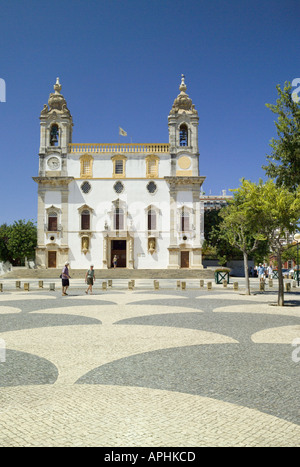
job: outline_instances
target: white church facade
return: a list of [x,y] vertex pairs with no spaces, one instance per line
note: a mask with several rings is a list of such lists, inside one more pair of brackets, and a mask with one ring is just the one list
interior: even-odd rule
[[179,94],[175,100],[168,117],[169,142],[154,144],[84,144],[72,142],[73,120],[65,99],[61,93],[61,85],[58,78],[50,96],[40,115],[39,175],[33,178],[38,185],[38,244],[36,250],[36,264],[38,268],[60,268],[68,261],[72,269],[87,269],[92,263],[96,269],[113,268],[113,257],[117,257],[117,267],[132,269],[202,269],[202,245],[204,238],[204,209],[200,199],[200,191],[205,178],[199,174],[198,126],[199,120],[198,114],[187,93],[185,81],[182,76]]

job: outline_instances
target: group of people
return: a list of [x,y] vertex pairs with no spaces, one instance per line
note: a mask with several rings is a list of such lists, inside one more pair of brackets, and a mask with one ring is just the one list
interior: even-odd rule
[[[264,281],[267,277],[271,279],[273,278],[273,269],[271,265],[270,265],[267,267],[266,267],[260,263],[259,264],[259,265],[255,267],[255,271],[252,270],[252,268],[250,268],[250,276],[252,276],[254,272],[254,276],[257,276],[261,280],[259,281]],[[256,275],[255,273],[256,271]]]
[[[62,294],[63,296],[68,295],[67,290],[70,284],[69,266],[69,262],[66,262],[62,271],[61,277],[62,281]],[[90,265],[90,267],[85,276],[85,281],[87,285],[87,289],[85,291],[86,294],[90,293],[91,295],[92,293],[92,288],[96,279],[95,276],[94,265]],[[116,268],[117,266],[118,257],[115,255],[113,258],[113,267]]]
[[[66,262],[61,274],[62,284],[62,294],[63,296],[68,295],[67,290],[70,284],[69,279],[71,278],[69,274],[69,264],[70,263]],[[87,295],[90,291],[90,294],[92,294],[92,288],[96,279],[95,276],[94,265],[90,265],[90,267],[85,276],[85,281],[87,285],[87,290],[86,288],[85,292]]]

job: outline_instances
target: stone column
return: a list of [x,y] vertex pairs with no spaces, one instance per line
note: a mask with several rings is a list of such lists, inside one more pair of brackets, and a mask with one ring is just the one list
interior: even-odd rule
[[45,221],[45,191],[39,183],[38,188],[38,205],[37,228],[37,238],[36,259],[35,257],[37,267],[46,268],[46,261],[45,238],[45,229],[44,225]]
[[103,269],[108,269],[108,236],[104,234],[103,239]]
[[195,233],[194,246],[198,248],[201,248],[202,244],[201,239],[201,211],[200,200],[199,195],[200,197],[200,191],[198,187],[195,189],[194,187],[193,192],[193,203],[194,217],[194,221],[193,223],[195,227]]
[[127,240],[127,244],[129,248],[128,264],[128,268],[130,269],[134,269],[134,238],[131,236],[130,235],[128,242]]
[[173,247],[177,247],[177,191],[175,187],[170,187],[170,248]]
[[193,203],[194,215],[195,235],[192,253],[192,257],[191,268],[198,269],[203,269],[202,260],[202,251],[201,228],[201,204],[199,196],[200,196],[200,187],[196,186],[193,190]]
[[67,247],[68,245],[68,192],[68,187],[62,187],[61,192],[61,243],[62,247]]
[[179,249],[177,243],[177,191],[175,186],[170,186],[170,242],[168,250],[169,250],[169,262],[168,269],[180,269]]

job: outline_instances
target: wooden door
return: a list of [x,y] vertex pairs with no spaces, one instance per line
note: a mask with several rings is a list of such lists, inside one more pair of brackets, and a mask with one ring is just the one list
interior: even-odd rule
[[181,268],[189,268],[189,251],[182,251],[181,254]]
[[55,251],[49,251],[48,254],[48,268],[56,268],[56,258],[57,252]]
[[126,251],[126,240],[113,240],[111,243],[111,267],[113,267],[113,260],[114,256],[117,256],[117,267],[122,268],[126,268],[126,260],[127,256]]

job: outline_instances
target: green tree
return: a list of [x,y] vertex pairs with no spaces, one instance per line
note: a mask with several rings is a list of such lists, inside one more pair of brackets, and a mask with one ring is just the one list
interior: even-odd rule
[[7,261],[12,262],[12,257],[10,252],[8,248],[8,242],[11,229],[11,227],[6,224],[2,224],[0,227],[0,261],[6,262]]
[[233,199],[227,207],[221,210],[220,215],[222,218],[222,222],[220,225],[220,233],[223,239],[242,252],[244,261],[244,267],[246,294],[250,296],[250,286],[248,260],[249,256],[257,249],[260,243],[265,240],[263,229],[259,222],[260,212],[253,211],[252,201],[258,194],[258,186],[244,179],[243,179],[239,188],[232,190],[235,193]]
[[297,261],[297,247],[295,244],[294,246],[288,245],[284,250],[282,254],[282,259],[283,263],[287,261],[292,260],[295,262]]
[[275,179],[278,186],[283,185],[294,191],[300,184],[300,105],[292,99],[292,87],[290,83],[286,82],[283,89],[277,84],[278,97],[276,104],[265,104],[271,111],[278,116],[277,122],[275,122],[278,138],[274,138],[269,142],[272,149],[272,153],[267,155],[268,165],[263,166],[268,177]]
[[292,193],[286,186],[277,186],[273,180],[268,180],[265,184],[261,181],[251,193],[248,201],[252,207],[252,211],[249,211],[249,215],[258,223],[259,229],[268,242],[270,250],[276,257],[278,268],[278,298],[277,303],[280,307],[284,305],[284,291],[282,269],[282,256],[286,247],[286,236],[291,235],[298,229],[300,217],[300,188],[295,189]]
[[223,208],[221,209],[213,209],[205,212],[204,217],[204,238],[205,236],[204,255],[215,256],[218,260],[220,265],[226,265],[227,262],[233,259],[240,259],[241,255],[240,251],[229,243],[226,239],[224,239],[220,232],[220,225],[222,221],[221,213]]
[[20,220],[15,222],[10,228],[7,243],[7,248],[11,257],[15,260],[22,260],[26,258],[30,258],[34,257],[35,249],[37,242],[37,229],[35,224],[31,221]]

